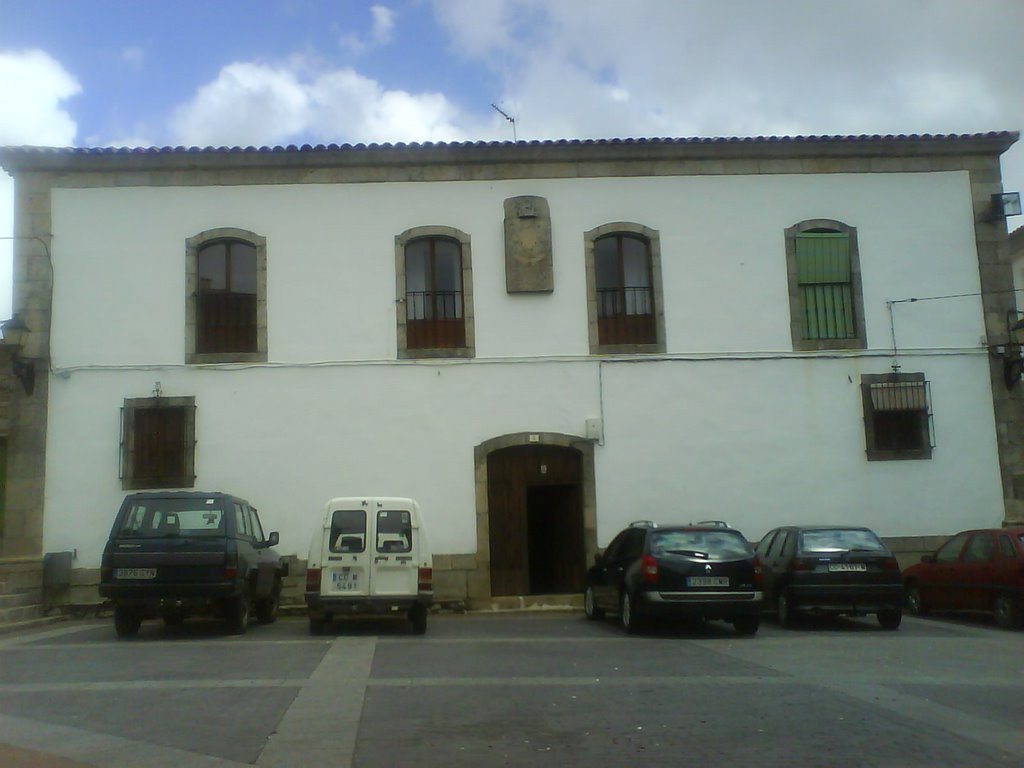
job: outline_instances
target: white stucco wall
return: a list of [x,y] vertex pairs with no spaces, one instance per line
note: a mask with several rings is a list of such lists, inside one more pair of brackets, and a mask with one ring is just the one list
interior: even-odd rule
[[[527,180],[520,181],[182,188],[59,189],[53,193],[54,306],[44,545],[47,551],[78,549],[80,567],[95,566],[114,511],[123,495],[118,477],[119,417],[124,398],[150,396],[158,380],[165,396],[196,396],[196,488],[237,492],[259,506],[267,527],[282,531],[282,551],[302,554],[326,498],[367,492],[415,496],[422,503],[436,553],[475,551],[474,445],[500,435],[531,430],[583,435],[585,418],[604,416],[605,440],[595,451],[600,545],[631,519],[727,519],[755,539],[772,525],[790,521],[861,521],[885,535],[935,534],[1001,521],[1002,506],[980,298],[974,296],[894,305],[893,317],[903,372],[924,372],[931,383],[937,446],[930,461],[866,462],[859,376],[889,371],[891,336],[888,301],[979,292],[967,173]],[[184,366],[185,239],[201,231],[224,226],[248,229],[268,238],[268,365],[195,368]],[[643,363],[599,362],[588,355],[583,232],[613,221],[633,221],[660,231],[668,361]],[[394,236],[411,227],[433,224],[455,227],[471,235],[477,358],[469,361],[396,362]],[[792,354],[783,229],[809,218],[833,218],[858,228],[868,351],[824,357]],[[504,290],[503,199],[520,194],[543,195],[552,209],[555,293],[509,296]]]

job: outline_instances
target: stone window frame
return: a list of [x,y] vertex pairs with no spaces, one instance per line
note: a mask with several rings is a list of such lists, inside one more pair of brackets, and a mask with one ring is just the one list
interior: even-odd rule
[[[248,230],[231,227],[223,227],[206,230],[186,240],[186,295],[185,352],[186,364],[253,362],[268,362],[267,303],[267,238]],[[206,245],[219,240],[238,240],[251,244],[256,250],[256,266],[257,300],[256,304],[257,352],[234,352],[200,353],[196,352],[198,276],[198,252]]]
[[[395,236],[397,351],[398,359],[437,358],[475,358],[475,331],[473,293],[471,239],[468,234],[454,227],[438,225],[427,225],[410,228]],[[465,326],[465,347],[409,349],[407,345],[406,290],[406,270],[405,247],[409,242],[428,237],[444,237],[458,242],[460,247],[463,297],[463,319]]]
[[[840,221],[831,219],[807,219],[785,229],[785,244],[791,323],[791,336],[794,351],[807,351],[866,348],[866,338],[857,229]],[[796,236],[814,230],[827,230],[842,233],[848,236],[851,275],[850,280],[856,337],[848,339],[804,339],[803,306],[800,294],[796,253]]]
[[[195,429],[196,413],[195,396],[186,397],[165,397],[125,398],[121,418],[120,473],[122,490],[135,490],[157,488],[195,488]],[[171,482],[154,485],[136,479],[134,461],[134,438],[135,416],[139,411],[158,408],[173,408],[180,407],[185,409],[183,443],[183,475]]]
[[[613,354],[662,353],[666,352],[662,270],[659,231],[638,223],[621,221],[601,225],[584,233],[584,250],[586,277],[589,349],[591,354]],[[594,246],[596,240],[612,234],[627,234],[640,236],[647,240],[651,262],[651,277],[656,337],[654,343],[638,344],[601,344],[599,340],[598,321],[597,287]]]
[[[866,456],[868,461],[923,460],[931,460],[935,442],[932,429],[933,411],[929,384],[924,373],[911,373],[861,374],[862,403],[864,422]],[[910,383],[920,384],[924,392],[925,403],[924,416],[920,423],[922,448],[886,449],[876,448],[874,421],[874,411],[870,391],[871,384]]]

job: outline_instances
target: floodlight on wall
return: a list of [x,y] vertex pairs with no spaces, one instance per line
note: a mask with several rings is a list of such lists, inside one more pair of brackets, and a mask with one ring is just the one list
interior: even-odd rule
[[1022,210],[1021,196],[1019,192],[1004,192],[991,195],[991,207],[993,220],[1021,214]]
[[993,347],[992,352],[995,357],[1002,359],[1003,363],[1004,382],[1008,390],[1013,390],[1024,373],[1024,318],[1019,318],[1020,313],[1014,310],[1009,310],[1006,317],[1007,327],[1007,344]]
[[29,328],[16,312],[12,318],[0,324],[0,330],[3,334],[3,342],[12,349],[12,370],[16,378],[20,381],[26,395],[31,395],[34,389],[35,370],[34,363],[21,359],[21,354]]

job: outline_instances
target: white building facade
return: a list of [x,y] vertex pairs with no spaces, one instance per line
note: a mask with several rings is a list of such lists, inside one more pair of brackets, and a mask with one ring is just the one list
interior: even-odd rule
[[993,348],[1005,343],[1005,314],[1015,306],[1005,221],[988,214],[991,195],[1000,192],[999,159],[1016,134],[954,136],[317,147],[264,150],[0,150],[17,189],[16,309],[31,331],[22,355],[37,368],[32,395],[17,387],[11,414],[4,546],[9,553],[73,551],[77,570],[94,572],[120,499],[134,489],[222,490],[246,497],[281,536],[281,551],[303,557],[327,498],[363,494],[412,496],[422,504],[434,553],[438,595],[454,601],[575,591],[593,554],[632,520],[726,520],[754,540],[779,523],[856,523],[903,542],[1021,518],[1013,487],[1019,471],[1020,390],[1007,388]]

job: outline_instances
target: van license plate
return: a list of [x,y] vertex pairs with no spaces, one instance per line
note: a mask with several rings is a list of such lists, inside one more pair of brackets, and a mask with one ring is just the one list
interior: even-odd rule
[[687,587],[729,587],[729,577],[687,577]]
[[157,574],[157,569],[153,568],[117,568],[115,571],[115,578],[120,579],[133,579],[137,580],[146,579],[155,579]]
[[358,574],[347,570],[341,571],[334,571],[332,574],[332,581],[336,590],[345,591],[358,591],[359,587],[358,580]]
[[829,563],[829,572],[865,572],[867,569],[866,564],[860,563]]

